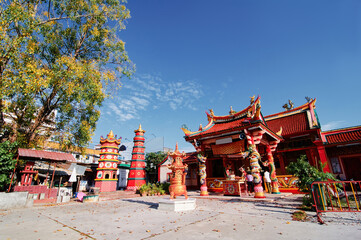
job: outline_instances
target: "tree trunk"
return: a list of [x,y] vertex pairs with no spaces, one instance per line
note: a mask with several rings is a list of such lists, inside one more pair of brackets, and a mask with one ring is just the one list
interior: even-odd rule
[[45,121],[56,107],[56,103],[55,103],[52,105],[51,103],[54,99],[57,93],[57,88],[55,85],[52,92],[46,100],[40,110],[34,122],[30,128],[27,134],[27,140],[29,144],[35,140],[36,136],[36,130],[40,129],[39,128]]

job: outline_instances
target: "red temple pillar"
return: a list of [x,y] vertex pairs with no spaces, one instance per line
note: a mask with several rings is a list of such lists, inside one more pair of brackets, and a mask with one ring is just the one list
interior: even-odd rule
[[100,188],[100,192],[111,192],[117,190],[117,185],[118,155],[119,155],[118,150],[118,145],[120,144],[121,138],[117,139],[114,136],[112,131],[110,131],[106,138],[101,137],[100,144],[101,142],[101,148],[100,159],[98,160],[98,164],[97,173],[95,181],[95,187]]
[[255,198],[265,198],[265,197],[262,185],[262,179],[260,173],[261,168],[258,162],[261,158],[261,157],[257,150],[253,136],[245,129],[244,131],[246,135],[248,146],[248,158],[250,162],[251,171],[252,173],[254,186]]
[[327,172],[331,173],[331,172],[328,159],[327,156],[327,154],[324,146],[322,140],[318,140],[314,141],[314,143],[316,146],[318,154],[320,158],[321,164],[325,165],[322,170],[323,172]]
[[134,191],[138,189],[144,184],[146,184],[145,173],[145,167],[146,163],[145,158],[145,149],[144,144],[145,140],[144,135],[145,131],[143,130],[142,129],[140,124],[138,129],[134,131],[136,135],[135,136],[133,142],[134,140],[134,146],[133,148],[131,164],[129,172],[128,177],[127,187],[126,190],[132,190]]
[[268,162],[270,170],[270,176],[272,184],[272,194],[280,194],[280,192],[278,188],[278,180],[276,174],[276,169],[274,163],[274,161],[270,145],[267,145],[267,150],[266,148],[268,158]]
[[286,171],[284,161],[283,155],[282,153],[278,153],[277,155],[280,165],[280,167],[282,174],[286,174]]
[[202,153],[198,153],[197,156],[199,167],[200,182],[201,186],[200,188],[201,192],[200,191],[200,196],[207,196],[209,195],[207,190],[207,186],[206,177],[207,176],[206,169],[206,165],[207,159]]
[[306,155],[309,162],[312,166],[317,166],[317,163],[315,161],[315,155],[314,157],[313,149],[307,149],[306,151]]

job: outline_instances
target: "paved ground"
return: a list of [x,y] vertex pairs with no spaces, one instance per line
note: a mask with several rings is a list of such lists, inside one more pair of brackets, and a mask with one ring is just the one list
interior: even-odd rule
[[318,224],[313,212],[308,213],[309,221],[305,222],[292,221],[291,215],[300,203],[301,195],[268,195],[266,201],[256,201],[252,198],[211,196],[206,198],[198,197],[199,193],[191,192],[191,197],[197,197],[197,207],[195,211],[179,212],[170,212],[157,210],[158,199],[165,197],[138,197],[121,194],[117,197],[113,195],[102,197],[103,201],[95,203],[87,203],[73,202],[61,205],[36,206],[31,208],[17,209],[6,211],[0,211],[0,239],[20,240],[25,239],[113,239],[265,239],[269,240],[274,239],[338,239],[360,239],[361,233],[361,213],[350,213],[328,214],[324,217],[325,225]]

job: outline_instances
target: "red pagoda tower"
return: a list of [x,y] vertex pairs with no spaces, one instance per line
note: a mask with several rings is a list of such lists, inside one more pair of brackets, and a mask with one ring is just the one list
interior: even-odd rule
[[145,156],[145,149],[144,144],[145,140],[144,135],[145,131],[143,130],[142,129],[140,124],[139,127],[136,131],[135,129],[134,145],[132,153],[132,157],[131,164],[129,172],[127,186],[126,190],[135,190],[139,189],[142,185],[146,183],[145,174],[145,163],[146,165]]
[[121,142],[121,138],[117,139],[114,136],[112,130],[105,139],[102,136],[100,141],[101,147],[100,159],[98,160],[98,164],[95,186],[100,188],[100,192],[109,192],[116,191],[117,187],[117,180],[118,182],[117,176],[118,154],[119,156],[118,150],[118,146]]

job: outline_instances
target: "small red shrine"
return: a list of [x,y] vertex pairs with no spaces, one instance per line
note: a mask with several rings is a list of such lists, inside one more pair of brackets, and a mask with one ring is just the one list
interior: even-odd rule
[[211,191],[223,191],[223,184],[222,179],[231,175],[241,176],[242,174],[239,169],[242,167],[250,169],[254,178],[255,190],[255,198],[264,198],[261,175],[260,174],[261,169],[260,162],[265,166],[270,166],[272,185],[272,193],[279,193],[278,188],[278,183],[275,170],[272,152],[274,152],[279,142],[283,140],[281,136],[269,128],[261,113],[260,96],[256,100],[252,96],[250,105],[242,111],[236,112],[231,108],[228,116],[216,116],[212,110],[207,112],[208,124],[204,127],[200,126],[198,130],[193,132],[185,128],[182,128],[185,134],[185,140],[192,143],[198,153],[207,158],[206,164],[207,186]]
[[114,136],[113,131],[110,131],[106,138],[101,137],[100,141],[101,147],[100,157],[98,161],[98,165],[96,177],[95,182],[95,187],[100,188],[100,192],[111,192],[117,190],[117,173],[118,155],[119,155],[118,151],[118,147],[121,141],[121,138],[117,139]]
[[135,132],[135,136],[133,140],[134,141],[134,145],[133,149],[132,154],[131,164],[128,176],[127,188],[125,189],[130,190],[136,190],[140,188],[143,184],[146,184],[145,173],[145,167],[146,163],[145,158],[145,149],[144,144],[145,140],[144,135],[145,131],[141,128],[140,124],[138,129],[133,132]]
[[27,161],[25,166],[24,170],[20,171],[21,175],[22,173],[21,180],[21,186],[30,186],[32,183],[32,179],[33,181],[34,174],[38,174],[38,171],[33,170],[35,162],[29,161]]
[[[28,149],[18,148],[18,159],[26,162],[24,170],[21,171],[21,185],[13,187],[15,192],[27,192],[30,194],[34,194],[34,203],[45,203],[56,202],[57,198],[58,188],[54,188],[53,186],[55,174],[55,171],[59,163],[72,162],[76,161],[73,155],[69,153],[54,152]],[[50,165],[53,165],[53,171],[51,176],[51,180],[49,184],[39,185],[35,185],[34,179],[34,175],[38,174],[38,171],[34,170],[35,162],[48,162],[50,170]],[[14,175],[13,173],[11,180],[9,191],[11,187]],[[45,184],[47,180],[47,176],[44,182]],[[18,166],[15,166],[14,173],[16,168]]]

